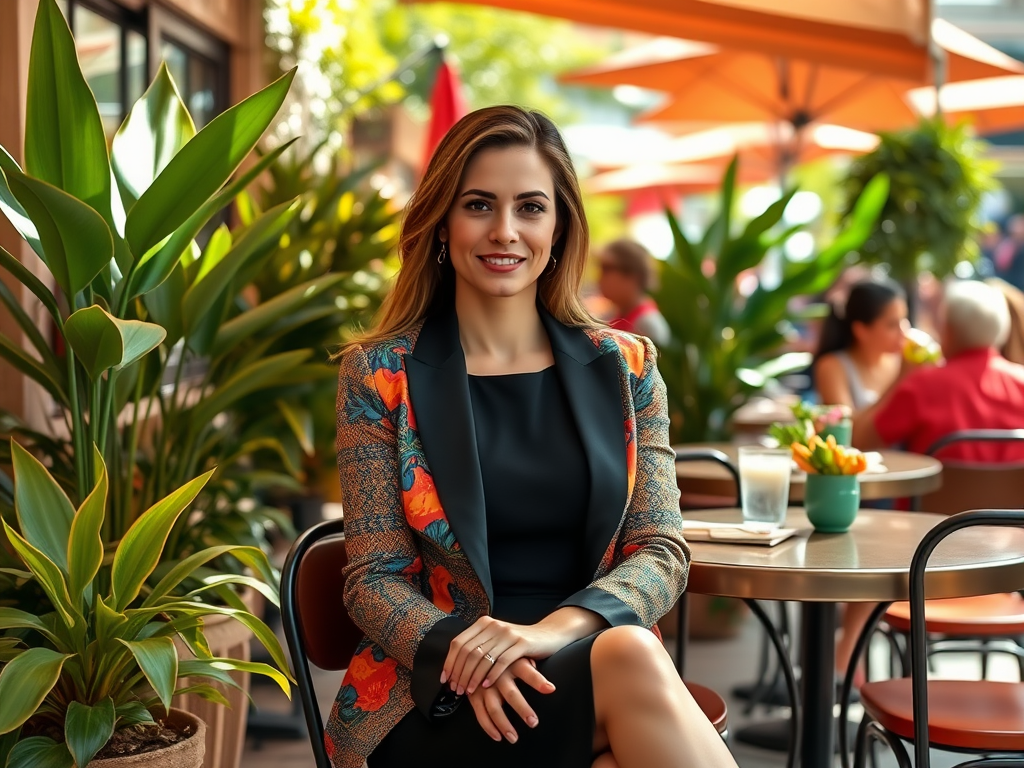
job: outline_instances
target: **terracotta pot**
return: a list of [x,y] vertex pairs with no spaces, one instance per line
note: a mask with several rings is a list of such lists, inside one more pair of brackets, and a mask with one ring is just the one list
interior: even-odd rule
[[[241,686],[241,690],[205,679],[191,680],[184,677],[177,685],[183,687],[196,683],[208,684],[218,689],[230,703],[230,707],[208,701],[194,694],[175,697],[173,701],[174,706],[193,714],[206,723],[206,748],[202,768],[239,768],[245,739],[249,705],[247,694],[250,683],[248,673],[230,672],[231,676]],[[204,631],[214,657],[249,661],[251,657],[250,640],[252,632],[239,622],[229,617],[217,615],[206,617]],[[241,596],[250,611],[259,616],[261,596],[254,590],[246,590]],[[180,658],[192,658],[192,654],[180,639],[174,638]]]
[[164,721],[179,731],[189,728],[193,735],[184,740],[164,749],[127,756],[95,760],[89,762],[89,768],[133,768],[138,765],[147,768],[200,768],[203,764],[206,742],[207,727],[205,723],[193,714],[172,708]]

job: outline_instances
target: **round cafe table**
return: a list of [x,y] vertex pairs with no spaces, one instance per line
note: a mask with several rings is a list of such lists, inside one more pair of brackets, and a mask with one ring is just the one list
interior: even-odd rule
[[[939,489],[941,485],[942,466],[940,461],[930,456],[899,451],[887,450],[880,452],[885,471],[864,473],[860,478],[861,500],[881,500],[925,495]],[[714,462],[685,462],[676,464],[677,482],[684,493],[736,498],[736,488],[733,478],[725,468]],[[722,451],[738,467],[738,446],[727,443],[699,443],[673,446],[680,449],[693,448],[708,448]],[[794,472],[791,479],[789,499],[793,501],[803,501],[806,476],[803,472]]]
[[[797,747],[803,768],[819,768],[833,764],[834,644],[837,602],[896,602],[909,599],[909,567],[916,548],[926,532],[944,518],[940,515],[861,509],[850,531],[840,534],[815,533],[801,508],[789,508],[785,526],[799,529],[797,535],[772,547],[690,541],[692,559],[687,590],[696,593],[739,598],[800,602],[802,615],[801,660],[801,739]],[[931,558],[925,579],[928,598],[954,598],[1024,589],[1024,529],[984,527],[959,531],[940,544]],[[684,518],[718,522],[741,522],[740,509],[686,511]]]

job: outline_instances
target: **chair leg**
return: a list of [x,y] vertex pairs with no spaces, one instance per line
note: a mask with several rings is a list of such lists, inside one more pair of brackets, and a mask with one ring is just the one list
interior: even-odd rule
[[[894,755],[898,768],[914,768],[900,738],[884,729],[866,714],[858,729],[857,740],[854,762],[854,768],[865,768],[865,760],[868,748],[876,742],[886,745]],[[927,768],[925,765],[917,768]]]

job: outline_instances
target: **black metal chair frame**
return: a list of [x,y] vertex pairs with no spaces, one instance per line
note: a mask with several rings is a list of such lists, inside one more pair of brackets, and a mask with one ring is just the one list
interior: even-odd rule
[[[894,655],[900,662],[900,674],[904,675],[909,665],[909,648],[905,646],[901,648],[896,633],[883,627],[880,622],[891,603],[881,604],[872,612],[855,645],[840,694],[840,722],[845,722],[848,715],[855,671],[861,659],[866,653],[872,635],[877,631],[882,632],[894,650]],[[935,441],[926,451],[926,455],[933,456],[948,446],[960,442],[1009,442],[1024,441],[1024,429],[1002,430],[978,429],[957,431]],[[961,640],[933,640],[928,643],[928,655],[957,652],[977,652],[982,654],[982,678],[987,672],[987,654],[993,652],[1004,652],[1016,656],[1024,681],[1024,652],[1014,638],[1005,638],[1016,646],[989,648],[970,647]],[[849,768],[849,752],[845,728],[839,728],[839,748],[843,768]],[[911,505],[912,511],[920,511],[921,497],[914,496]],[[873,733],[879,742],[885,740]],[[1024,495],[1022,495],[1022,507],[1024,507]]]
[[[800,743],[799,690],[790,658],[786,638],[789,629],[784,626],[781,632],[759,603],[752,599],[743,599],[765,629],[768,638],[776,652],[778,663],[772,682],[767,682],[768,664],[768,644],[762,646],[761,667],[751,700],[751,709],[756,702],[756,697],[773,688],[780,673],[784,677],[791,707],[790,728],[790,748],[787,760],[787,768],[795,768],[796,746]],[[741,487],[738,469],[724,452],[708,448],[680,448],[675,450],[677,463],[688,462],[713,462],[719,464],[729,471],[735,483],[736,491],[736,507],[741,506]],[[688,596],[685,591],[678,602],[677,647],[676,668],[682,679],[685,666],[685,647],[688,634]],[[785,616],[785,604],[781,602],[783,618]]]
[[[854,762],[855,768],[864,768],[865,749],[869,740],[876,740],[886,744],[893,750],[900,768],[930,768],[930,749],[927,690],[928,647],[925,617],[925,577],[928,560],[939,543],[951,534],[964,528],[976,526],[1024,526],[1024,510],[976,510],[956,514],[942,521],[927,533],[917,548],[910,567],[910,608],[911,612],[910,655],[915,737],[913,741],[915,759],[912,765],[900,737],[890,732],[866,715],[859,728]],[[955,768],[1024,768],[1024,753],[1010,755],[1006,753],[969,760],[960,764]],[[871,616],[877,621],[884,608],[880,606]],[[956,752],[963,751],[936,744],[941,749]],[[853,679],[848,671],[847,680]],[[863,633],[857,644],[864,639]]]
[[309,737],[313,751],[316,768],[332,768],[323,739],[324,728],[317,701],[300,620],[298,614],[298,575],[303,557],[313,545],[327,537],[344,535],[343,519],[324,521],[313,526],[300,535],[293,544],[282,569],[281,598],[282,622],[303,709]]

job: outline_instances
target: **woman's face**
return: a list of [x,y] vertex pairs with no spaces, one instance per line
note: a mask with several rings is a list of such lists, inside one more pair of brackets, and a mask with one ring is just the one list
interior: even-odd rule
[[879,316],[872,323],[853,322],[854,335],[858,344],[870,351],[880,353],[900,353],[903,347],[904,339],[904,332],[907,326],[907,306],[905,300],[901,298],[896,298],[888,303]]
[[529,289],[535,296],[537,280],[548,267],[552,245],[561,232],[556,220],[555,189],[551,171],[541,156],[533,148],[511,147],[482,150],[467,165],[455,199],[439,232],[440,239],[447,244],[449,255],[456,273],[458,290],[468,289],[488,297],[511,297]]

